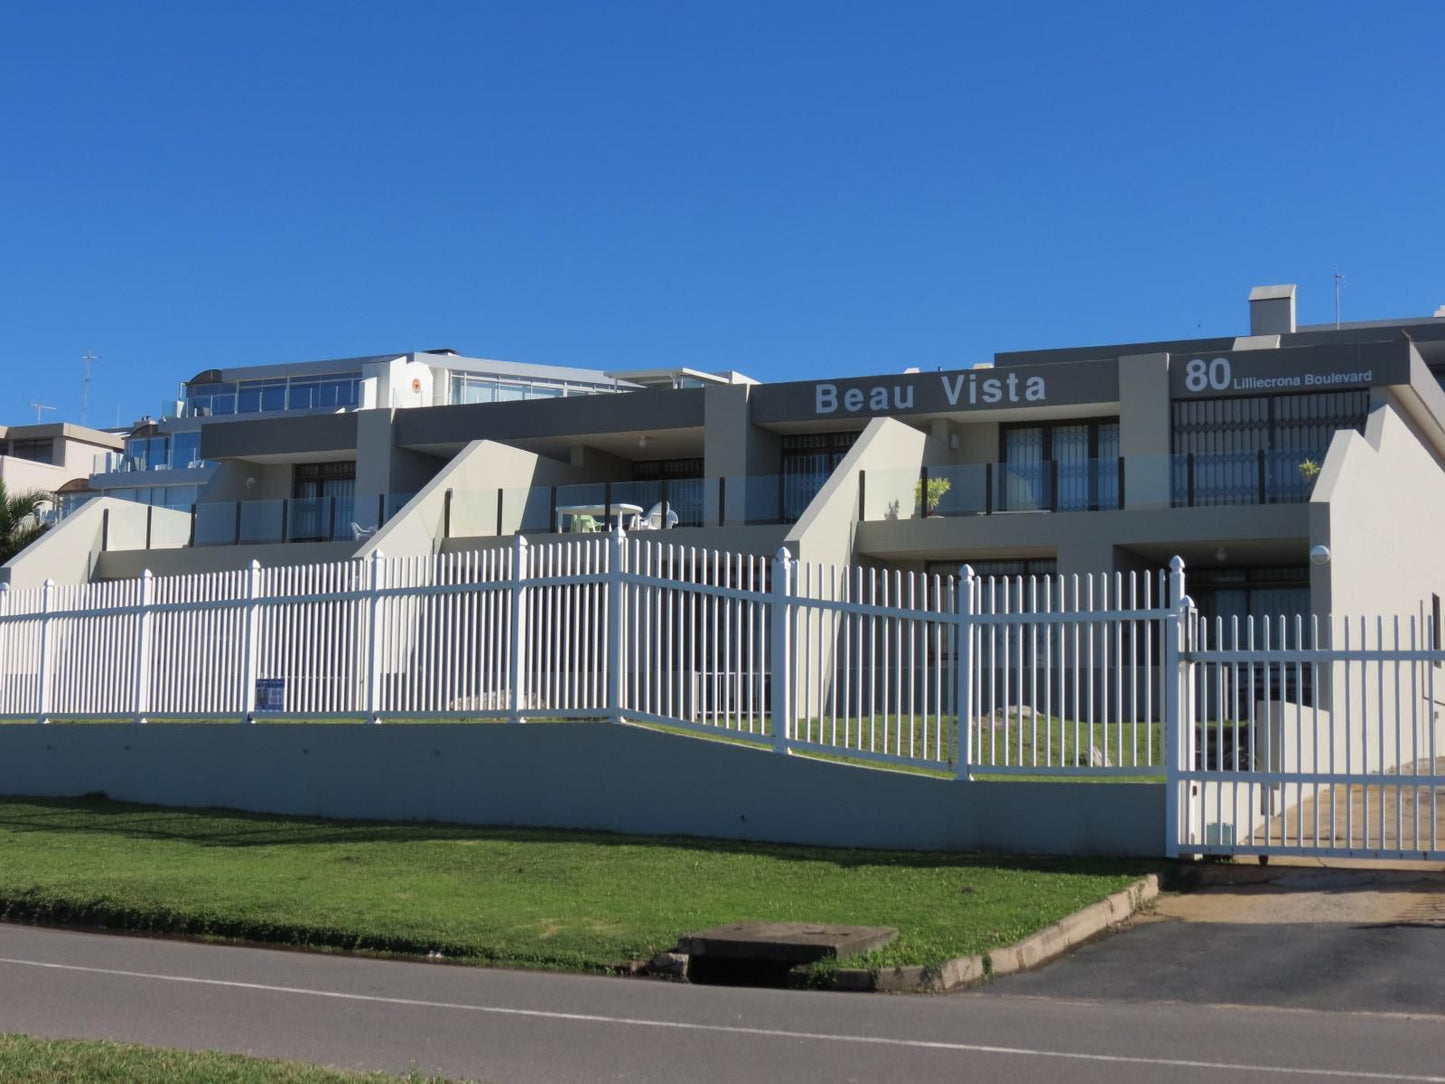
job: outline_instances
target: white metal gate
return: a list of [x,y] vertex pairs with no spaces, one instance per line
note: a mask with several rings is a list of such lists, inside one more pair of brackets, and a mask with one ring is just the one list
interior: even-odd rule
[[1274,618],[1204,621],[1191,610],[1181,625],[1180,705],[1168,800],[1178,808],[1176,847],[1181,854],[1282,855],[1445,860],[1445,703],[1445,659],[1434,625],[1423,613],[1405,619]]

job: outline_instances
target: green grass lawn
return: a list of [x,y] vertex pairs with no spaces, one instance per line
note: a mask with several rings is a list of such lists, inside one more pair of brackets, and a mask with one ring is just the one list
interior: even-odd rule
[[2,800],[0,812],[0,918],[278,942],[310,947],[425,955],[484,964],[603,971],[672,947],[679,935],[739,919],[897,926],[900,938],[868,962],[880,965],[929,964],[1009,944],[1130,883],[1154,866],[1139,860],[1044,859],[832,849],[558,831],[308,820],[214,811],[167,810],[98,800]]
[[300,1064],[211,1052],[189,1052],[110,1042],[71,1040],[42,1040],[14,1034],[0,1034],[0,1079],[9,1084],[189,1084],[403,1084],[446,1084],[441,1078],[403,1077],[345,1072]]

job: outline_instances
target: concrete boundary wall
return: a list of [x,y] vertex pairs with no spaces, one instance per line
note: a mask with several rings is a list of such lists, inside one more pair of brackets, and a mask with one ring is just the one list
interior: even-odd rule
[[255,725],[231,724],[71,724],[0,726],[0,793],[10,796],[63,797],[103,791],[114,799],[171,806],[216,807],[294,815],[566,828],[869,848],[1068,854],[1159,855],[1164,847],[1165,786],[1145,783],[970,782],[843,765],[622,725],[558,723],[554,724]]

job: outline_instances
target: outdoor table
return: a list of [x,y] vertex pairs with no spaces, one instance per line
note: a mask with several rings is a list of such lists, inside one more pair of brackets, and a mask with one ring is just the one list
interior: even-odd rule
[[[558,533],[562,533],[563,516],[592,516],[605,524],[609,522],[609,514],[620,524],[624,526],[634,525],[643,510],[640,505],[627,502],[614,502],[609,505],[604,503],[597,503],[562,505],[556,506],[556,519],[555,528]],[[624,517],[632,517],[631,521],[624,521]]]

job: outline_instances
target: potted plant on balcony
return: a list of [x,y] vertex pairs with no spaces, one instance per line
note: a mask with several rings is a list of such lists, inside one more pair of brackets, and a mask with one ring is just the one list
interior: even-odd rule
[[1312,487],[1321,470],[1321,464],[1311,458],[1307,458],[1298,465],[1299,474],[1308,489]]
[[915,507],[922,508],[925,498],[927,502],[927,514],[932,515],[936,513],[937,509],[943,498],[951,488],[951,480],[946,477],[929,477],[925,488],[924,481],[921,477],[914,485]]

